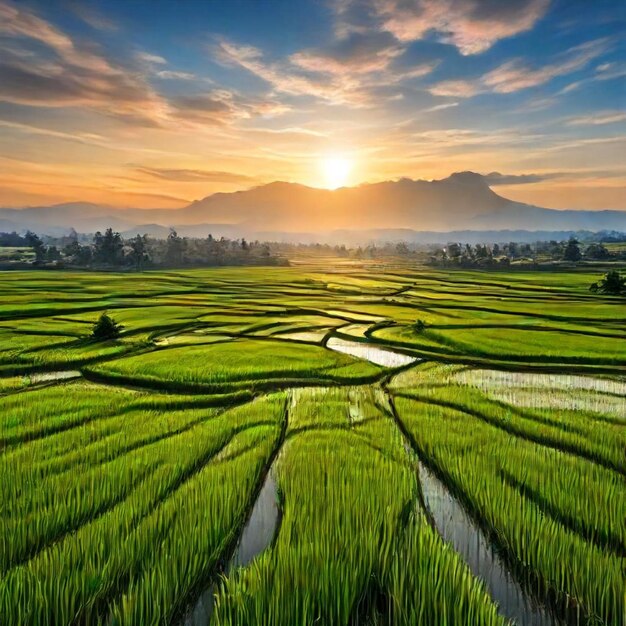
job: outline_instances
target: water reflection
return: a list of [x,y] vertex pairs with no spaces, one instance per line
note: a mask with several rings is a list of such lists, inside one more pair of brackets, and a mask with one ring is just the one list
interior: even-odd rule
[[37,373],[30,374],[28,377],[32,384],[62,380],[67,380],[80,377],[82,376],[81,372],[76,370],[69,370],[65,371],[57,371]]
[[[267,548],[272,542],[275,535],[279,520],[279,513],[276,482],[270,470],[253,507],[251,514],[243,530],[231,559],[224,570],[227,574],[239,567],[244,567]],[[202,592],[197,601],[185,616],[182,622],[183,626],[208,626],[213,610],[216,585],[212,584]]]
[[510,619],[519,626],[557,626],[563,623],[528,596],[509,572],[483,533],[437,477],[420,463],[419,473],[424,499],[441,536],[455,548],[469,566],[473,574],[483,580],[491,596],[498,605],[501,614]]
[[346,340],[335,337],[331,337],[325,346],[330,349],[366,360],[378,365],[391,368],[404,366],[419,360],[415,357],[395,352],[388,349],[377,347],[371,344],[360,342]]

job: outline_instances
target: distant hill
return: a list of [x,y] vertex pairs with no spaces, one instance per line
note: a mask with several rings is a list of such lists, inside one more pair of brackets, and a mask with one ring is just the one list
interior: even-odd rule
[[40,233],[57,234],[73,226],[78,232],[93,232],[110,226],[122,232],[148,232],[156,236],[164,236],[171,225],[186,234],[211,232],[215,235],[256,237],[263,233],[275,239],[292,239],[300,234],[308,239],[317,235],[327,237],[331,231],[449,231],[522,230],[529,231],[626,230],[626,211],[599,211],[553,210],[512,201],[494,193],[482,175],[472,172],[459,172],[441,180],[429,181],[405,179],[330,190],[313,188],[294,183],[276,182],[233,193],[217,193],[179,209],[121,209],[87,203],[73,203],[22,209],[0,209],[0,225],[21,230],[28,228]]

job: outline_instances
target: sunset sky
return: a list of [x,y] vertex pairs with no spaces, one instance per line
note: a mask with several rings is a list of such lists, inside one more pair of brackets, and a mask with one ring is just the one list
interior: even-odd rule
[[510,198],[552,208],[626,208],[626,3],[621,0],[239,0],[217,1],[113,0],[94,2],[50,0],[12,2],[0,0],[0,207],[44,205],[79,200],[129,207],[179,207],[217,191],[233,191],[281,179],[324,188],[401,178],[440,179],[455,171],[470,170],[488,174],[496,192]]

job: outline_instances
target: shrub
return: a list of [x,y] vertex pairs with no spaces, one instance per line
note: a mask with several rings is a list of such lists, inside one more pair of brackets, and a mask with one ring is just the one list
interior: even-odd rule
[[119,337],[121,331],[124,327],[111,318],[105,311],[94,325],[91,337],[97,340],[104,340],[113,339]]
[[617,270],[612,270],[607,273],[601,281],[594,283],[589,287],[592,292],[600,292],[604,294],[617,295],[623,294],[626,295],[626,278],[622,277]]

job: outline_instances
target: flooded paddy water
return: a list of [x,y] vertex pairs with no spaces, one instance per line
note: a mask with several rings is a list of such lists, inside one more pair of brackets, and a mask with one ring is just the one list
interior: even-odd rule
[[415,357],[395,352],[389,349],[378,347],[364,342],[350,341],[335,337],[331,337],[326,344],[327,348],[346,354],[369,361],[377,365],[392,368],[405,366],[418,361],[419,359]]
[[420,462],[419,467],[420,483],[425,503],[436,528],[442,538],[453,546],[467,564],[474,575],[483,580],[490,595],[498,605],[500,613],[518,626],[559,626],[565,623],[559,620],[545,607],[539,604],[525,592],[509,571],[487,537],[440,480]]
[[64,371],[60,371],[44,372],[31,374],[26,378],[30,379],[31,384],[36,384],[40,383],[74,379],[82,376],[81,372],[77,370],[66,370]]
[[[276,481],[270,469],[251,511],[250,516],[243,529],[233,553],[224,570],[224,574],[228,575],[232,571],[240,567],[244,567],[271,545],[278,529],[280,518],[280,512],[278,504],[278,490]],[[208,626],[213,613],[216,584],[212,583],[201,594],[195,603],[189,610],[181,622],[181,626]]]

